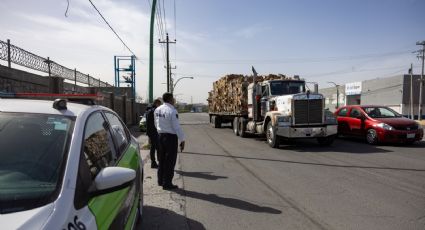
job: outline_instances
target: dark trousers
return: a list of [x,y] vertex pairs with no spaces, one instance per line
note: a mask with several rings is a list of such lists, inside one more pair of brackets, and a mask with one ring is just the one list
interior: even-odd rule
[[152,134],[154,135],[149,135],[150,147],[150,157],[152,162],[156,162],[155,151],[158,153],[159,145],[159,138],[158,134]]
[[178,139],[177,135],[173,134],[161,133],[163,134],[159,134],[159,144],[158,159],[159,163],[158,172],[158,184],[165,186],[172,184],[172,180],[174,176],[174,170],[176,162],[177,157],[178,143]]

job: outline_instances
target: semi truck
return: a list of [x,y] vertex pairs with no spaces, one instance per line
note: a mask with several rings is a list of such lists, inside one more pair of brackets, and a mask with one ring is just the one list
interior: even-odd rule
[[277,148],[285,141],[290,142],[293,140],[303,138],[316,138],[319,144],[324,146],[331,145],[337,134],[337,121],[333,113],[325,109],[325,100],[324,96],[315,91],[306,90],[306,82],[298,76],[290,77],[283,75],[277,75],[259,76],[252,66],[253,76],[231,75],[223,77],[214,83],[208,99],[210,123],[215,128],[221,128],[222,124],[227,123],[231,124],[235,135],[242,137],[246,137],[251,134],[265,136],[269,145],[273,148]]

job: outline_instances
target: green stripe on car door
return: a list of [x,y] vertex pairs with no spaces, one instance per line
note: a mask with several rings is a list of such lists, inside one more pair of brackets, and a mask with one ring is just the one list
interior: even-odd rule
[[[88,206],[91,211],[95,217],[97,226],[99,230],[104,230],[108,229],[120,211],[124,201],[125,201],[128,193],[131,187],[128,187],[123,189],[107,194],[102,195],[92,198],[89,202]],[[133,169],[138,170],[139,160],[138,152],[136,146],[130,145],[116,166],[129,168]]]

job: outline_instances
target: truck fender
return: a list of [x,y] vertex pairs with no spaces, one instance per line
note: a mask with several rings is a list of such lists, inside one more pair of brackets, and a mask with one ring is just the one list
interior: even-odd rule
[[265,118],[263,124],[263,129],[264,131],[267,127],[268,122],[272,122],[272,125],[275,126],[277,122],[277,121],[276,117],[280,115],[284,115],[280,112],[276,111],[270,111],[266,113]]

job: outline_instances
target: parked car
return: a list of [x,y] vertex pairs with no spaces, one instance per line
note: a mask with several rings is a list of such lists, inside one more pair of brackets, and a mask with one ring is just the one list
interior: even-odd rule
[[385,106],[364,106],[352,105],[339,108],[335,113],[338,121],[338,135],[348,135],[365,137],[367,142],[371,144],[376,144],[381,142],[400,143],[412,143],[421,140],[423,137],[423,128],[416,121],[403,117],[399,114],[390,108]]
[[143,203],[143,163],[139,154],[139,144],[115,112],[105,107],[94,105],[89,106],[76,103],[70,103],[63,99],[53,100],[0,99],[0,224],[2,229],[128,229],[135,228],[137,219],[141,218]]
[[139,128],[140,132],[145,132],[147,131],[146,120],[146,114],[142,116],[140,116]]

